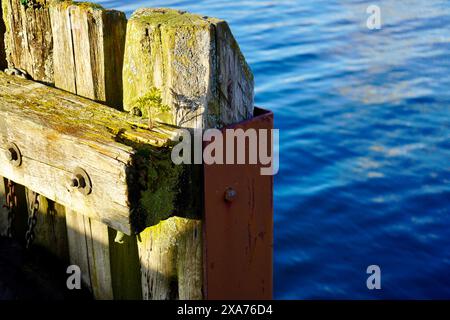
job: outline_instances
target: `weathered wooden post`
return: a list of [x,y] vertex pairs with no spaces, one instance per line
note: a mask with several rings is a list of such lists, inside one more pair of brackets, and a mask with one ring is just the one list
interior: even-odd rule
[[[241,53],[237,44],[224,21],[169,9],[141,9],[134,13],[128,23],[123,79],[124,83],[124,108],[129,111],[141,114],[152,122],[160,121],[186,128],[204,129],[218,127],[237,122],[250,118],[253,112],[253,76]],[[140,234],[139,249],[142,273],[143,295],[145,299],[168,299],[173,297],[183,299],[203,299],[202,207],[188,208],[195,212],[179,212],[180,217],[170,217],[174,212],[169,203],[177,201],[174,195],[159,214],[169,218],[150,227]],[[202,188],[192,195],[201,199]],[[174,184],[172,191],[177,190]]]
[[[237,185],[241,198],[233,208],[225,208],[239,224],[228,224],[223,215],[223,203],[210,201],[222,192],[222,185],[211,183],[213,175],[222,174],[219,168],[211,167],[209,171],[201,165],[174,165],[170,156],[178,128],[198,129],[223,128],[246,120],[244,127],[271,128],[270,115],[257,116],[253,123],[253,76],[226,22],[170,9],[142,9],[135,12],[127,23],[124,13],[104,9],[97,5],[67,1],[29,1],[9,0],[2,2],[6,31],[6,54],[9,68],[21,69],[10,73],[27,73],[30,78],[63,91],[0,73],[0,174],[28,188],[29,203],[33,204],[34,191],[40,194],[36,241],[55,255],[81,267],[84,283],[98,299],[193,299],[231,297],[267,298],[271,293],[271,180],[254,177],[259,168],[254,166],[241,173],[239,166],[231,169],[237,173],[228,178],[247,177]],[[226,238],[225,230],[240,232],[235,241],[228,239],[237,251],[232,254],[241,260],[225,264],[226,251],[216,244],[222,240],[211,236],[211,229]],[[12,140],[25,156],[22,165],[14,167],[2,154]],[[254,181],[263,183],[265,200],[249,207],[254,200]],[[229,275],[235,278],[230,282],[243,292],[226,289],[223,295],[219,293]],[[247,282],[233,273],[239,271],[254,273]],[[266,265],[260,270],[255,270],[255,260]],[[216,190],[214,196],[206,192],[205,187]],[[0,212],[0,233],[5,214]],[[216,209],[220,215],[215,219],[210,213]],[[223,179],[228,184],[236,184],[235,180]],[[3,186],[0,182],[0,194],[7,192]],[[223,280],[214,281],[218,273]],[[225,219],[221,227],[217,222]]]
[[127,21],[124,13],[113,10],[105,10],[101,6],[89,3],[74,3],[69,1],[51,3],[50,8],[51,26],[53,34],[54,47],[53,54],[55,78],[55,86],[121,110],[122,104],[122,71],[126,26]]
[[16,68],[24,70],[32,79],[49,84],[54,84],[53,69],[53,59],[52,55],[53,43],[49,12],[47,7],[49,0],[24,2],[19,0],[2,0],[2,4],[4,20],[6,27],[5,42],[6,56],[9,68]]

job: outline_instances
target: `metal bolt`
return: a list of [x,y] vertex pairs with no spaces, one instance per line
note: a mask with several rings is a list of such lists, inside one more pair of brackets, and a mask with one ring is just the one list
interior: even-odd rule
[[16,151],[12,148],[9,148],[7,151],[6,156],[7,154],[7,158],[10,162],[11,161],[17,160],[17,155]]
[[235,200],[237,196],[237,192],[233,189],[232,188],[228,188],[225,192],[225,201],[230,203],[234,201]]
[[71,181],[71,187],[81,189],[86,187],[86,185],[85,178],[81,175],[77,175],[73,177]]
[[90,194],[92,190],[92,186],[89,177],[86,172],[82,169],[81,168],[77,168],[74,173],[73,176],[70,181],[70,187],[77,189],[83,194],[86,195]]
[[18,147],[13,143],[11,143],[7,145],[6,156],[7,159],[13,166],[18,167],[20,166],[22,162],[22,158],[21,153]]
[[73,178],[71,181],[71,182],[70,186],[74,188],[79,188],[80,186],[79,182],[77,178]]

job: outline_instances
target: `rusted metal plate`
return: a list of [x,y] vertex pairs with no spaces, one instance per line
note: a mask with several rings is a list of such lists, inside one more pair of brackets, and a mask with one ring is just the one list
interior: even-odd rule
[[[204,236],[205,298],[210,300],[225,299],[239,300],[244,299],[259,300],[272,299],[273,287],[273,176],[263,176],[260,172],[262,165],[226,165],[215,164],[204,166],[205,207]],[[273,129],[273,113],[257,108],[254,119],[232,126],[225,129],[267,129]]]

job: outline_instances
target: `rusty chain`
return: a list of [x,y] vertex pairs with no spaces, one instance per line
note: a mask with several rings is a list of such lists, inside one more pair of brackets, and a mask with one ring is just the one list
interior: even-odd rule
[[7,236],[12,239],[13,233],[13,227],[15,215],[15,209],[17,206],[17,197],[15,193],[15,185],[13,181],[9,180],[8,181],[8,192],[6,198],[6,203],[4,206],[8,211],[8,219]]
[[32,196],[32,201],[30,204],[30,208],[28,220],[28,229],[25,235],[26,244],[26,248],[29,249],[31,246],[35,238],[35,234],[34,230],[36,226],[37,222],[37,215],[39,208],[39,194],[33,191]]

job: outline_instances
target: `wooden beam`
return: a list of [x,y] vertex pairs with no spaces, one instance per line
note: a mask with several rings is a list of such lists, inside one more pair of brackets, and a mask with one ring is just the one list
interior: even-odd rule
[[93,295],[95,299],[102,300],[113,300],[113,293],[108,234],[108,226],[91,218],[85,216],[81,213],[66,208],[66,221],[67,227],[70,258],[70,264],[79,266],[82,274],[82,280],[83,284]]
[[108,226],[93,219],[90,219],[79,214],[76,215],[79,217],[83,217],[85,220],[85,235],[86,239],[89,265],[90,282],[91,282],[93,294],[96,299],[107,300],[113,300],[113,292],[111,274],[110,260]]
[[92,287],[90,275],[90,270],[89,265],[87,241],[86,236],[85,217],[69,209],[66,209],[66,220],[68,236],[69,247],[70,263],[79,267],[81,271],[82,281],[84,286],[92,292]]
[[[159,160],[157,155],[166,153],[162,147],[167,143],[174,130],[164,125],[150,131],[140,119],[77,96],[30,81],[0,73],[0,175],[26,186],[44,196],[71,209],[98,220],[129,235],[139,228],[141,220],[137,213],[142,214],[145,223],[147,213],[151,212],[141,201],[140,195],[145,193],[146,188],[154,187],[151,180],[143,181],[143,185],[136,183],[139,170],[146,170],[146,166],[154,166]],[[82,167],[89,175],[93,186],[91,195],[86,196],[69,186],[73,171],[78,167]],[[6,158],[6,144],[14,142],[20,149],[23,155],[22,167],[13,167]]]

